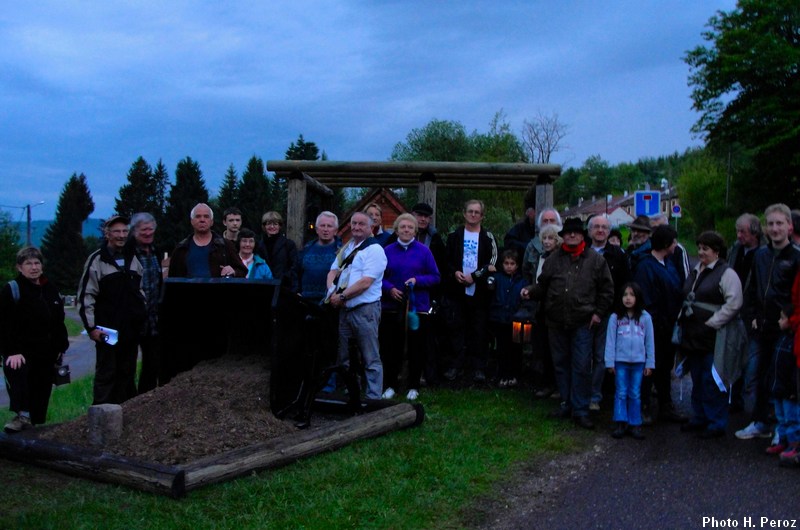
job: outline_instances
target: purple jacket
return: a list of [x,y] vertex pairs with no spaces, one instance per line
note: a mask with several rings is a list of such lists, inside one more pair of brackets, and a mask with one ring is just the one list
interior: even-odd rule
[[440,274],[431,251],[424,245],[415,240],[405,249],[397,242],[391,244],[384,249],[387,259],[387,267],[384,274],[382,285],[383,294],[381,307],[385,310],[401,310],[400,304],[389,296],[389,292],[393,287],[405,291],[405,282],[412,277],[416,279],[414,290],[416,301],[415,307],[416,311],[426,313],[430,308],[430,288],[440,283]]

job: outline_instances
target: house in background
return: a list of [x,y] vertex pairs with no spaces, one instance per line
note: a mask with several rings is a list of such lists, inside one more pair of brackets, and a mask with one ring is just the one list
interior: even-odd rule
[[[561,213],[562,217],[578,217],[585,222],[590,216],[607,213],[612,227],[622,226],[632,222],[635,217],[635,194],[625,192],[621,195],[615,196],[610,195],[599,198],[594,197],[590,200],[579,199],[578,205],[569,208]],[[660,212],[671,217],[672,208],[679,203],[678,193],[675,187],[660,190]]]
[[378,204],[382,211],[382,226],[385,231],[391,231],[397,217],[408,210],[402,203],[394,192],[388,188],[380,187],[371,189],[368,193],[351,208],[340,217],[338,234],[344,242],[350,240],[350,219],[353,213],[365,210],[368,205],[372,203]]

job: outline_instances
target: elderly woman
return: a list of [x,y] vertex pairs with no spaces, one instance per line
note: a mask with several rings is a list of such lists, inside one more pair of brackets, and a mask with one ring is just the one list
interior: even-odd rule
[[[697,237],[698,263],[691,272],[683,287],[684,305],[679,318],[682,329],[680,347],[690,371],[693,385],[691,398],[692,414],[691,420],[680,428],[685,432],[698,432],[701,438],[714,438],[724,436],[728,421],[727,393],[721,379],[727,375],[718,371],[723,368],[715,366],[715,347],[718,330],[736,318],[743,303],[742,286],[737,273],[724,261],[725,243],[719,232],[705,231]],[[725,352],[728,356],[734,352]]]
[[294,242],[281,233],[283,222],[282,216],[278,212],[268,211],[262,217],[262,226],[264,234],[256,249],[257,254],[265,260],[271,270],[273,278],[281,281],[284,287],[290,288],[293,292],[297,292],[297,282],[295,276],[295,265],[297,258],[297,250]]
[[273,278],[270,267],[267,265],[266,261],[254,252],[256,245],[256,235],[252,230],[244,228],[239,231],[236,242],[238,249],[238,255],[242,262],[248,270],[246,278],[259,280],[263,279],[268,280]]
[[16,258],[17,278],[4,286],[0,292],[0,350],[10,403],[10,408],[17,416],[4,426],[7,433],[15,433],[45,422],[54,378],[54,366],[69,346],[64,320],[65,316],[63,303],[58,291],[43,275],[42,254],[36,247],[26,247],[19,251]]
[[[398,239],[384,249],[388,262],[382,281],[382,315],[380,329],[381,355],[384,366],[384,399],[391,399],[395,394],[403,361],[404,346],[408,353],[409,364],[407,384],[407,400],[418,399],[421,375],[427,355],[430,300],[430,288],[440,282],[440,274],[431,251],[424,245],[415,240],[419,224],[414,216],[406,213],[397,217],[394,226]],[[406,314],[407,307],[416,311],[420,326],[414,330]]]

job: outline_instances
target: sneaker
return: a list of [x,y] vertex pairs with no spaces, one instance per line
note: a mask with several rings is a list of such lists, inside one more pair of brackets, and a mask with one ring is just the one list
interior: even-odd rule
[[508,380],[504,379],[501,379],[498,384],[498,385],[500,388],[504,388],[508,387]]
[[481,370],[475,370],[473,377],[473,381],[477,383],[483,383],[486,381],[486,377],[483,371]]
[[759,422],[751,422],[748,426],[735,432],[735,436],[739,439],[746,440],[744,439],[763,438],[772,438],[772,433],[767,429]]
[[389,387],[384,391],[382,395],[382,399],[392,399],[396,394],[395,390],[391,387]]
[[560,392],[559,393],[556,389],[549,397],[552,399],[561,400],[562,398]]
[[509,388],[513,388],[517,386],[518,384],[518,382],[516,378],[512,378],[507,381],[507,387]]
[[786,450],[780,453],[780,461],[781,465],[795,465],[800,464],[800,442],[793,442],[789,444]]
[[600,411],[600,407],[599,402],[594,402],[594,401],[590,403],[589,408],[590,411],[594,411],[595,412]]
[[771,445],[777,445],[781,442],[780,435],[777,428],[776,427],[771,443]]
[[31,421],[29,417],[17,415],[9,422],[5,424],[4,429],[6,433],[12,434],[22,432],[20,431],[26,430],[32,427]]
[[779,442],[778,444],[773,444],[766,448],[765,453],[768,455],[779,455],[787,449],[787,445]]
[[410,389],[407,394],[406,399],[410,401],[414,401],[415,400],[419,397],[419,393],[418,390],[414,389]]
[[536,398],[546,398],[550,396],[554,391],[555,390],[551,387],[545,387],[538,390],[534,394]]

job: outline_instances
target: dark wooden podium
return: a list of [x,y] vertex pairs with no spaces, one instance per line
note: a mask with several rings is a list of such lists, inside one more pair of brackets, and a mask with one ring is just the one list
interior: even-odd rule
[[275,355],[277,310],[280,291],[280,280],[254,280],[238,278],[189,279],[181,278],[167,278],[164,283],[159,309],[159,332],[162,344],[162,381],[166,382],[180,372],[190,369],[199,361],[215,358],[227,353],[261,355],[271,357]]

